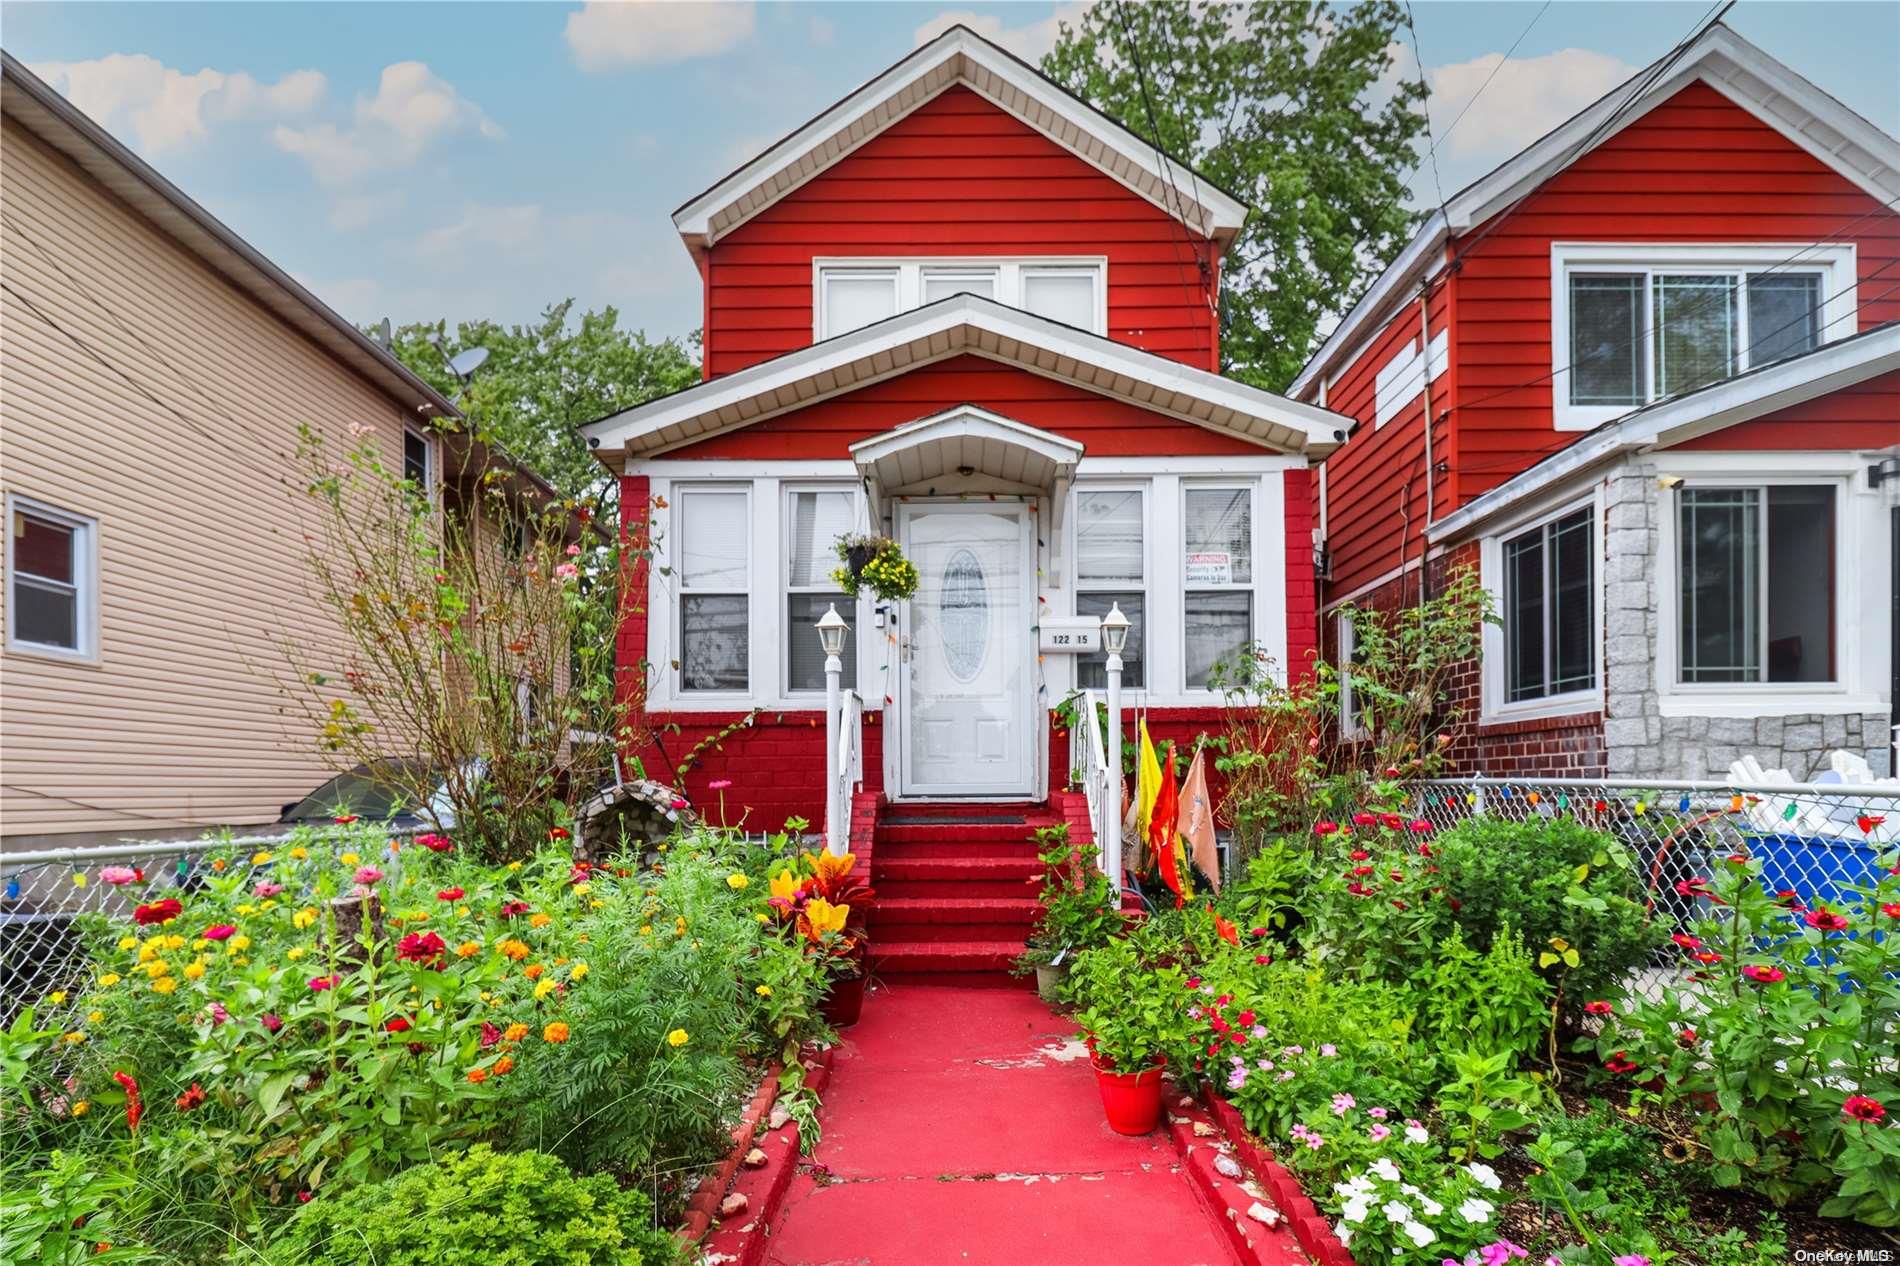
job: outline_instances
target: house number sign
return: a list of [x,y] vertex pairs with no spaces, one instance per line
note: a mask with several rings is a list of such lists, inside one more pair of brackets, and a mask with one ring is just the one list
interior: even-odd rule
[[1046,654],[1094,654],[1102,649],[1099,617],[1088,616],[1072,617],[1045,617],[1039,623],[1039,650]]

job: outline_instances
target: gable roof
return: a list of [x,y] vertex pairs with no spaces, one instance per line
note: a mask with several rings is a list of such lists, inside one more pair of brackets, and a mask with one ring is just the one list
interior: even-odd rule
[[673,222],[692,250],[702,250],[834,164],[885,129],[953,85],[961,84],[1097,167],[1199,234],[1224,245],[1236,234],[1249,209],[1247,205],[1071,93],[1029,65],[959,23],[918,49],[675,211]]
[[[1417,284],[1446,267],[1446,245],[1455,237],[1479,226],[1696,81],[1705,83],[1883,204],[1900,202],[1900,142],[1729,28],[1718,23],[1699,36],[1661,78],[1647,84],[1660,59],[1519,153],[1451,197],[1428,217],[1409,244],[1359,299],[1296,377],[1288,393],[1300,396],[1343,361],[1402,304],[1414,300]],[[1615,124],[1593,137],[1614,116]]]
[[966,354],[987,357],[1279,451],[1320,455],[1337,446],[1350,419],[1167,358],[968,293],[962,293],[611,415],[581,428],[595,452],[646,456],[748,425],[949,357]]
[[1433,544],[1452,539],[1532,497],[1589,473],[1630,452],[1673,445],[1790,407],[1900,369],[1900,322],[1891,322],[1804,353],[1640,408],[1604,424],[1431,525],[1426,534]]
[[9,125],[17,124],[69,159],[94,180],[243,291],[415,415],[459,416],[456,407],[393,355],[312,294],[9,54],[0,50],[0,107]]

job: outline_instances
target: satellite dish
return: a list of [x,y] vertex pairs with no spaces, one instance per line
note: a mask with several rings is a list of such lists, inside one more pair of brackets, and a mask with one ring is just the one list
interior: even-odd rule
[[374,331],[372,336],[386,351],[391,349],[393,342],[392,324],[389,318],[384,317]]
[[486,361],[490,355],[489,348],[477,346],[460,352],[449,361],[449,366],[452,372],[465,383],[469,381],[473,375]]

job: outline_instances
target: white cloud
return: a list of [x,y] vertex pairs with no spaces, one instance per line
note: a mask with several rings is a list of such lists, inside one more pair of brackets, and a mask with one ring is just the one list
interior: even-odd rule
[[1061,22],[1077,27],[1092,4],[1088,0],[1059,4],[1048,17],[1020,26],[1005,26],[1003,17],[992,14],[982,14],[967,10],[951,10],[940,13],[915,29],[914,45],[921,46],[956,25],[963,25],[1033,65],[1055,46]]
[[81,110],[112,132],[130,132],[136,148],[149,155],[203,141],[214,124],[249,119],[294,117],[311,111],[323,98],[327,82],[320,72],[307,69],[293,71],[268,84],[244,72],[222,72],[208,68],[187,74],[145,54],[112,54],[86,61],[33,63],[32,69]]
[[427,256],[463,255],[477,249],[489,249],[517,251],[542,239],[543,212],[539,204],[491,205],[472,204],[466,207],[459,219],[426,231],[418,241],[418,251]]
[[1472,60],[1433,68],[1428,73],[1434,136],[1442,134],[1481,90],[1483,94],[1441,146],[1441,155],[1460,161],[1480,159],[1497,162],[1521,150],[1636,73],[1639,68],[1610,55],[1572,47],[1537,57],[1505,59],[1496,52]]
[[634,66],[666,64],[721,54],[751,37],[755,29],[755,7],[751,0],[705,3],[674,0],[589,0],[582,9],[569,15],[563,34],[578,67],[585,72],[598,73]]
[[346,127],[327,122],[302,128],[279,125],[272,135],[279,148],[304,160],[321,184],[344,186],[375,172],[411,166],[437,141],[454,133],[472,131],[488,139],[499,139],[505,134],[480,108],[431,71],[425,63],[410,61],[391,64],[382,71],[376,93],[357,97],[352,120]]

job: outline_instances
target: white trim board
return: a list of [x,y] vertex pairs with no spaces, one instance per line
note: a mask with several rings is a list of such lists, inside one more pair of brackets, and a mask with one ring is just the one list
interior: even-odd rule
[[970,294],[961,294],[687,388],[586,425],[581,431],[598,454],[622,450],[654,456],[953,356],[975,354],[1114,397],[1266,448],[1317,456],[1338,446],[1349,418]]
[[954,85],[965,86],[1124,185],[1200,235],[1225,245],[1238,231],[1250,208],[1191,170],[1157,153],[1155,147],[960,23],[919,48],[679,208],[672,220],[690,248],[703,249],[824,171],[875,136]]
[[1693,82],[1704,82],[1884,205],[1900,199],[1900,142],[1729,28],[1717,23],[1690,45],[1669,74],[1643,92],[1642,98],[1599,137],[1591,134],[1633,101],[1652,69],[1647,68],[1451,198],[1443,210],[1429,217],[1409,244],[1355,304],[1297,376],[1287,393],[1299,397],[1356,351],[1401,302],[1411,302],[1417,283],[1437,274],[1444,265],[1444,248],[1452,237],[1476,227],[1583,156],[1577,147],[1588,137],[1594,149]]

